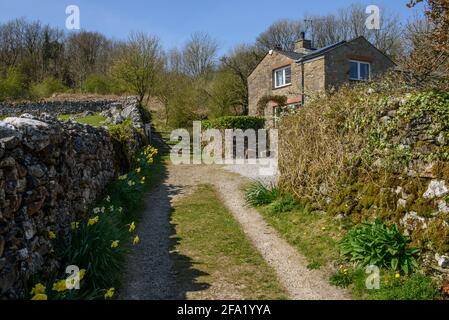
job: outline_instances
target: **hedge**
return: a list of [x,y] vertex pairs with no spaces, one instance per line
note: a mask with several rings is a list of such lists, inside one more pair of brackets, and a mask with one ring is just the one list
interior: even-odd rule
[[257,130],[265,128],[265,119],[261,117],[251,116],[226,116],[218,118],[215,119],[202,121],[202,129],[240,129],[244,130],[251,129]]

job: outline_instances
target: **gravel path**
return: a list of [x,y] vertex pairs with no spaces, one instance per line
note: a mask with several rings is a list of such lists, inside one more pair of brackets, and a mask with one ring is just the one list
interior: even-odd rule
[[137,229],[137,233],[141,240],[140,244],[134,247],[128,258],[127,268],[122,282],[124,286],[121,291],[118,299],[131,300],[158,300],[183,299],[182,295],[177,291],[175,274],[170,256],[170,236],[172,231],[169,219],[171,210],[170,199],[175,192],[166,184],[162,184],[152,191],[148,198],[147,205]]
[[124,287],[120,296],[123,299],[166,299],[185,298],[185,293],[179,292],[176,286],[176,275],[170,260],[170,250],[169,237],[173,230],[170,224],[170,204],[178,198],[194,191],[195,186],[199,184],[213,184],[217,189],[224,203],[241,225],[246,235],[276,273],[281,284],[285,287],[291,299],[300,300],[308,300],[317,299],[321,300],[342,299],[349,298],[346,292],[330,285],[321,270],[307,270],[307,260],[294,248],[281,238],[275,230],[265,222],[261,215],[255,210],[246,206],[241,189],[242,185],[248,182],[248,178],[232,173],[217,166],[184,165],[180,166],[168,165],[168,177],[163,185],[153,191],[148,201],[148,205],[138,229],[142,242],[132,253],[129,259],[128,268],[125,274]]

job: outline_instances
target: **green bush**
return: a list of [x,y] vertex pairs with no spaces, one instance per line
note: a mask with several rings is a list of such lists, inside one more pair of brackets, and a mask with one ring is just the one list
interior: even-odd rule
[[277,188],[273,186],[267,186],[262,183],[258,181],[251,184],[245,191],[245,197],[247,204],[254,207],[269,204],[276,200],[279,196],[279,192]]
[[31,94],[33,97],[37,97],[42,98],[48,97],[55,93],[62,93],[66,91],[67,87],[63,84],[61,80],[53,78],[46,78],[45,80],[40,83],[33,84],[31,87]]
[[265,128],[265,119],[261,117],[249,116],[226,116],[215,119],[211,120],[206,120],[202,122],[202,129],[240,129],[244,130],[251,129],[257,130]]
[[82,86],[82,90],[85,92],[99,94],[110,94],[113,90],[111,80],[101,75],[91,75],[83,82]]
[[130,119],[126,119],[125,121],[120,124],[114,125],[109,126],[109,134],[113,142],[115,150],[116,150],[115,154],[117,158],[116,163],[120,166],[123,171],[128,168],[134,155],[133,153],[137,151],[132,149],[136,146],[134,143],[140,139],[143,139],[143,133],[135,128],[134,127]]
[[400,233],[396,225],[388,227],[379,220],[371,224],[367,223],[361,224],[356,226],[349,231],[342,241],[340,245],[342,255],[350,258],[350,260],[358,263],[362,266],[371,265],[375,265],[379,267],[385,267],[394,270],[401,270],[407,274],[418,267],[414,255],[418,253],[418,249],[410,248],[408,246],[410,239]]
[[6,77],[4,79],[0,79],[0,100],[28,98],[29,96],[29,83],[25,74],[21,69],[22,68],[10,68],[7,73]]

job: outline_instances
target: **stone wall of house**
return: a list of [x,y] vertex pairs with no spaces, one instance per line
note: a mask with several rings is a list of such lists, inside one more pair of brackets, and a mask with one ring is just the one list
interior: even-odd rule
[[[258,115],[258,102],[263,96],[270,95],[283,95],[288,97],[286,98],[296,98],[301,94],[300,69],[299,65],[295,63],[295,61],[274,50],[271,55],[269,54],[264,58],[249,77],[248,82],[249,108],[249,115]],[[290,65],[292,68],[292,84],[281,88],[274,88],[273,70]],[[267,109],[267,117],[270,117],[272,111],[272,107]]]
[[[54,246],[53,233],[59,240],[69,234],[71,222],[76,221],[86,214],[87,209],[102,192],[111,180],[120,173],[120,167],[117,163],[118,153],[124,152],[113,142],[106,128],[97,128],[70,121],[61,122],[46,114],[36,116],[25,114],[19,117],[9,117],[0,122],[0,299],[13,299],[22,296],[25,281],[32,275],[39,272],[51,272],[59,267],[59,259],[53,252]],[[137,125],[144,122],[138,119],[134,104],[130,104],[134,107],[125,108],[112,114],[129,115]],[[131,142],[133,146],[129,151],[143,142],[137,138]]]
[[329,89],[333,87],[336,88],[344,83],[349,81],[349,75],[350,65],[349,60],[357,60],[369,62],[371,65],[371,74],[373,78],[385,72],[390,68],[394,67],[394,63],[386,56],[370,44],[363,36],[333,50],[326,54],[326,71],[325,88]]
[[323,91],[325,90],[326,62],[325,57],[321,57],[316,59],[311,60],[304,63],[304,82],[305,84],[304,93],[306,96],[312,94],[316,92]]

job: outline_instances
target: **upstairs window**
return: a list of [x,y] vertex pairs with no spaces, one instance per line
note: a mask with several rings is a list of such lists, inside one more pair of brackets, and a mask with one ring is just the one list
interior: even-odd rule
[[365,81],[370,79],[371,68],[370,63],[366,62],[351,60],[350,63],[350,70],[349,74],[350,76],[350,80],[360,80]]
[[274,75],[273,74],[274,82],[274,88],[278,88],[292,84],[291,83],[291,66],[287,66],[273,71]]

